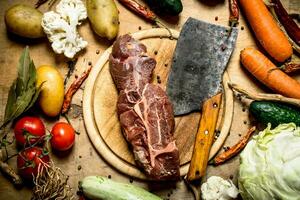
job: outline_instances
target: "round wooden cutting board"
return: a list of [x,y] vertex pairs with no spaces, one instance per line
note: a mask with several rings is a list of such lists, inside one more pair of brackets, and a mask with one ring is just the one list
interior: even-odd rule
[[[137,168],[130,148],[122,134],[121,129],[116,110],[118,93],[109,71],[108,59],[111,52],[111,46],[101,56],[96,64],[93,68],[86,83],[83,100],[83,111],[86,128],[91,141],[99,153],[107,162],[120,171],[132,177],[143,179],[148,178]],[[153,83],[158,84],[165,90],[173,54],[179,34],[179,31],[171,30],[173,39],[170,39],[170,34],[166,29],[158,28],[138,32],[131,34],[134,38],[138,39],[146,45],[149,56],[153,57],[157,62],[153,77]],[[192,153],[195,136],[199,125],[200,113],[196,112],[184,116],[175,118],[175,134],[176,143],[180,153],[180,172],[183,177],[187,172]],[[227,85],[229,78],[226,72],[223,78],[223,84],[225,93],[219,119],[218,128],[220,132],[219,136],[214,143],[210,153],[210,158],[214,156],[223,144],[229,132],[233,114],[233,94]]]

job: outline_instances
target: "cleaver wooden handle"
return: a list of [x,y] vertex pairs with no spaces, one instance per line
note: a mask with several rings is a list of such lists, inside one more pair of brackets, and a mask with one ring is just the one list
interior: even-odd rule
[[187,176],[187,181],[192,181],[197,180],[204,176],[206,171],[208,160],[210,150],[214,139],[215,131],[216,126],[222,98],[222,93],[219,93],[204,102],[202,108],[202,114],[198,131],[196,135],[191,162],[189,168]]

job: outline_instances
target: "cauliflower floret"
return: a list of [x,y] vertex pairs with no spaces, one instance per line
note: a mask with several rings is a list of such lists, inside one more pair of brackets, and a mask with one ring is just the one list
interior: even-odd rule
[[233,198],[237,198],[239,192],[235,185],[233,184],[231,180],[224,180],[223,178],[216,176],[211,176],[207,181],[207,182],[202,184],[201,188],[202,198],[205,200],[229,200]]
[[70,25],[80,25],[82,20],[86,19],[87,17],[87,12],[86,8],[81,0],[61,0],[59,4],[57,5],[56,10],[61,16],[64,19],[70,23]]
[[86,18],[87,14],[86,9],[83,4],[80,0],[63,0],[56,6],[57,13],[53,11],[47,12],[43,15],[42,24],[41,24],[50,42],[52,42],[52,47],[54,51],[59,54],[64,53],[65,56],[69,58],[73,58],[76,53],[87,46],[88,43],[79,35],[77,31],[76,26],[81,23],[80,21]]

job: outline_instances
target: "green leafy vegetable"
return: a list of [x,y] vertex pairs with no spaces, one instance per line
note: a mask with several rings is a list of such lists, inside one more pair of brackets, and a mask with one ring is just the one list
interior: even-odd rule
[[42,85],[38,88],[36,88],[36,70],[33,62],[30,57],[29,53],[29,49],[30,48],[26,47],[21,56],[19,60],[18,71],[18,76],[11,86],[9,92],[4,117],[4,121],[0,128],[2,128],[10,122],[17,118],[23,113],[33,106],[38,97],[41,90]]
[[248,143],[241,155],[241,164],[239,170],[239,180],[238,178],[240,192],[244,200],[266,200],[271,199],[294,200],[298,200],[300,196],[300,128],[293,123],[283,124],[271,130],[271,125],[269,124],[267,128],[256,136],[253,137],[253,140]]

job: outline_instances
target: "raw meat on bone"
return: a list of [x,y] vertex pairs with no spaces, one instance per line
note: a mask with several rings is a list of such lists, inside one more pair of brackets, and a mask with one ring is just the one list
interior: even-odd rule
[[173,136],[175,124],[172,105],[165,92],[157,85],[151,84],[152,74],[156,64],[155,60],[147,56],[147,47],[127,34],[118,38],[113,45],[112,53],[109,60],[110,64],[110,71],[119,93],[117,105],[117,110],[124,136],[131,145],[136,162],[145,172],[150,177],[157,180],[163,180],[178,179],[180,175],[179,172],[179,153]]

